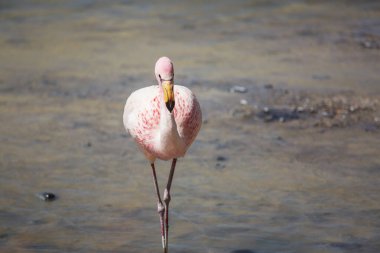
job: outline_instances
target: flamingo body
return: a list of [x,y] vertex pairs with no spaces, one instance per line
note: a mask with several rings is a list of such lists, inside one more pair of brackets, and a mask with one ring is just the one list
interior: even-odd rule
[[199,103],[194,95],[188,88],[178,85],[174,86],[175,107],[171,113],[164,106],[161,100],[160,86],[156,85],[143,88],[132,93],[127,100],[124,110],[123,122],[126,129],[134,139],[149,161],[153,162],[157,158],[163,160],[167,160],[184,156],[187,150],[194,140],[200,130],[202,117]]

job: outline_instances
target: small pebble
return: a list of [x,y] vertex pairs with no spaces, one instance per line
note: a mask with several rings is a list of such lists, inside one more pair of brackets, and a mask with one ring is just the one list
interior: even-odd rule
[[243,99],[241,99],[240,102],[241,105],[247,105],[248,104],[247,100]]
[[56,199],[56,195],[54,193],[48,192],[40,192],[42,193],[38,193],[37,196],[38,197],[42,200],[47,201],[54,201]]
[[321,115],[324,117],[327,117],[331,115],[327,112],[325,111],[323,111],[322,113],[321,111]]
[[224,156],[217,156],[217,161],[222,162],[227,160],[228,159]]
[[266,89],[273,89],[273,85],[271,84],[265,84],[264,87]]
[[242,86],[233,86],[230,90],[230,92],[235,93],[246,93],[248,89],[246,87]]
[[349,109],[351,112],[355,112],[357,108],[356,106],[351,105]]
[[297,112],[301,113],[304,112],[305,108],[304,110],[304,107],[300,106],[298,107],[297,108]]

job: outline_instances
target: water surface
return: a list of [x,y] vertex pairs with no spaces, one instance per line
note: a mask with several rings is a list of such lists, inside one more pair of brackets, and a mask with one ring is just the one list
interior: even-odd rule
[[[170,1],[153,4],[141,1],[0,1],[0,241],[0,252],[160,252],[161,246],[154,191],[149,165],[126,134],[122,125],[122,112],[125,100],[132,90],[154,83],[153,66],[158,56],[169,55],[175,63],[176,83],[189,86],[198,96],[204,113],[205,122],[197,140],[184,159],[179,160],[172,188],[170,246],[171,252],[220,252],[224,253],[299,252],[378,252],[380,248],[380,139],[376,117],[380,117],[377,102],[380,90],[378,70],[380,37],[380,5],[375,1],[250,1],[194,1],[186,3]],[[298,95],[281,100],[273,99],[271,89],[323,97],[341,93],[370,100],[374,107],[354,115],[360,118],[352,124],[336,127],[314,126],[311,119],[297,119],[284,122],[266,122],[250,114],[244,116],[234,113],[242,108],[239,101],[246,100],[249,107],[285,106],[297,104]],[[159,182],[163,188],[169,171],[169,162],[157,162]],[[42,202],[35,194],[49,190],[59,196],[55,202]],[[241,84],[248,89],[247,93],[230,93],[230,87]]]

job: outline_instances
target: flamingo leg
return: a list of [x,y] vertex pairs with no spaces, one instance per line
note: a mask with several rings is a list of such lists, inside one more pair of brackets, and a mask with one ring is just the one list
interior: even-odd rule
[[172,182],[176,164],[177,158],[173,159],[172,163],[168,180],[166,188],[164,192],[165,213],[165,243],[164,252],[167,253],[168,251],[168,239],[169,219],[169,205],[171,198],[170,194],[170,190]]
[[154,163],[151,163],[153,178],[155,189],[157,196],[158,201],[157,202],[157,210],[160,217],[161,232],[162,240],[162,245],[163,249],[165,249],[166,241],[165,243],[165,239],[164,220],[164,206],[161,199],[159,189],[157,182],[157,180],[155,168]]

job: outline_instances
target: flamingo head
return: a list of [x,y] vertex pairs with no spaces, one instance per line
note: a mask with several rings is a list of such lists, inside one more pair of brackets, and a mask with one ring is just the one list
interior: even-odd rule
[[167,57],[162,57],[157,60],[155,67],[155,75],[158,83],[163,93],[163,95],[164,101],[166,106],[170,113],[174,108],[175,104],[174,95],[174,69],[173,64],[169,58]]

